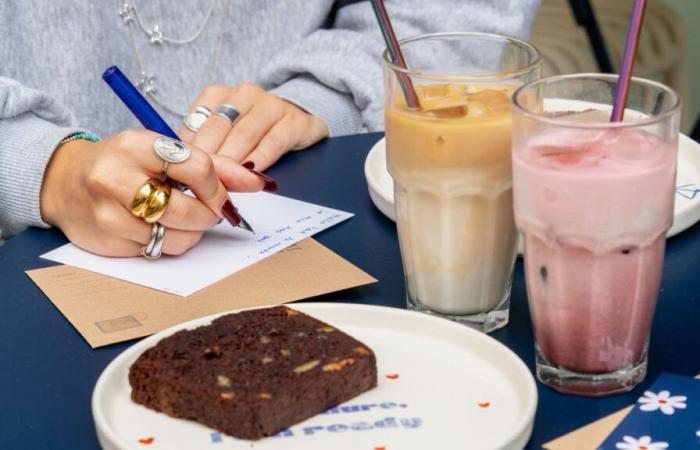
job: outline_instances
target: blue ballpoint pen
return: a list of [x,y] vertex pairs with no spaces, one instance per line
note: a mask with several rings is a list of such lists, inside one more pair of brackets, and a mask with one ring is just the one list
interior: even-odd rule
[[[102,75],[103,79],[146,129],[174,139],[181,140],[177,135],[121,71],[117,66],[110,66]],[[224,215],[231,224],[247,230],[254,233],[253,229],[238,212],[229,199],[224,206]]]

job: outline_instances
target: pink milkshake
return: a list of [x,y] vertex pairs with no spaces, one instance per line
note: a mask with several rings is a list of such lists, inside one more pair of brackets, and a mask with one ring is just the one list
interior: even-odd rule
[[[523,235],[527,290],[536,342],[537,373],[539,380],[560,391],[588,395],[601,395],[629,390],[645,377],[649,334],[659,291],[667,230],[672,226],[677,151],[678,97],[662,85],[642,80],[634,80],[632,103],[639,101],[638,109],[629,112],[625,123],[610,124],[608,107],[602,98],[609,92],[606,75],[578,75],[540,80],[515,92],[513,126],[513,182],[515,223]],[[662,101],[657,107],[645,97]],[[576,112],[567,111],[567,101]],[[592,108],[581,107],[584,101]]]
[[597,132],[556,131],[534,137],[514,150],[516,224],[525,237],[527,286],[537,343],[542,354],[550,364],[581,373],[602,374],[637,365],[645,356],[648,334],[659,289],[666,233],[672,223],[676,149],[647,132],[632,130],[606,130]]

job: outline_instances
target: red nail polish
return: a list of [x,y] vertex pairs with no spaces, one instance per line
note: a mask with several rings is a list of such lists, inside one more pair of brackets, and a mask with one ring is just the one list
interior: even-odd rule
[[266,192],[273,193],[277,191],[278,187],[277,183],[272,179],[266,176],[266,175],[255,173],[258,174],[265,182],[265,186],[264,184],[263,190]]
[[266,192],[272,193],[277,191],[278,187],[276,181],[264,174],[253,169],[254,164],[251,160],[247,162],[243,163],[243,167],[246,167],[249,171],[257,176],[265,182],[263,189]]
[[227,200],[224,204],[222,208],[222,214],[226,219],[232,226],[236,227],[240,224],[241,220],[241,216],[239,215],[237,210],[230,200]]

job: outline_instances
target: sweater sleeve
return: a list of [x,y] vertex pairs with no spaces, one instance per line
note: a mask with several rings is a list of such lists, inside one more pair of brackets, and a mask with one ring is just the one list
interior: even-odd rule
[[[290,51],[277,56],[266,68],[266,75],[277,87],[270,91],[326,121],[332,136],[362,132],[383,130],[383,80],[381,56],[385,46],[369,1],[340,1],[340,5],[331,28],[314,31]],[[523,38],[527,37],[539,5],[539,0],[438,0],[428,2],[424,0],[386,0],[386,6],[399,39],[416,34],[443,31],[477,31],[497,33]]]
[[42,219],[40,209],[40,195],[45,169],[57,145],[63,138],[82,130],[75,127],[73,115],[48,94],[26,87],[11,79],[0,77],[0,239],[8,238],[29,226],[49,227]]

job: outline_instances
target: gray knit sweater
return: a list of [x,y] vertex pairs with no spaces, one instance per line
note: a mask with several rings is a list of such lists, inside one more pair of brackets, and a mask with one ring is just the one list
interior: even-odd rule
[[[137,29],[133,42],[118,12],[125,0],[0,0],[0,239],[10,237],[28,226],[47,227],[40,215],[39,198],[45,167],[59,140],[81,128],[105,136],[139,124],[101,81],[101,72],[115,63],[135,82],[141,74],[134,48],[142,55],[145,69],[156,76],[157,96],[178,111],[186,111],[201,89],[209,84],[257,83],[326,121],[333,136],[383,129],[383,88],[380,54],[384,46],[369,1],[344,0],[218,0],[205,29],[196,41],[185,45],[152,44],[145,33]],[[425,32],[479,30],[526,37],[540,0],[389,0],[385,1],[399,38]],[[211,0],[126,0],[134,4],[146,28],[158,24],[165,36],[180,38],[192,35],[204,20]],[[179,127],[179,117],[159,109],[175,130]],[[217,70],[213,71],[216,44],[223,38]]]

